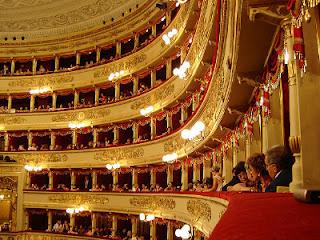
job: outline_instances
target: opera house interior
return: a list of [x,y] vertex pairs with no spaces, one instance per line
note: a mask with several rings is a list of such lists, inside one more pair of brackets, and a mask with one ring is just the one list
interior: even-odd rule
[[320,0],[0,0],[0,240],[84,240],[91,239],[138,240],[207,240],[263,239],[320,240],[320,145],[320,100],[316,100],[320,92]]

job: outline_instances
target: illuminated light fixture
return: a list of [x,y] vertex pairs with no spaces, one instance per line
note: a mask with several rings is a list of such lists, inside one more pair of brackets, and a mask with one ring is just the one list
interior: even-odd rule
[[85,121],[81,122],[70,122],[68,125],[69,128],[74,129],[78,128],[82,128],[90,126],[91,123],[88,121]]
[[124,73],[124,70],[120,70],[120,71],[112,73],[109,75],[108,80],[111,81],[124,75],[125,71]]
[[37,166],[25,165],[24,168],[25,170],[30,172],[31,171],[36,171],[34,172],[42,171],[43,168],[39,166]]
[[114,163],[116,164],[107,164],[106,167],[108,170],[117,169],[121,168],[120,167],[120,164],[118,163]]
[[191,36],[188,42],[191,44],[193,40],[193,38]]
[[184,79],[186,77],[187,71],[190,67],[190,65],[189,61],[185,61],[179,68],[174,68],[173,73],[174,75],[179,77],[180,79]]
[[4,195],[2,193],[0,196],[0,200],[3,200],[4,199]]
[[188,224],[186,224],[180,229],[176,229],[175,234],[175,236],[180,238],[184,240],[186,239],[190,239],[192,237],[191,228]]
[[188,0],[177,0],[177,3],[182,4],[186,3]]
[[177,153],[173,153],[165,155],[162,157],[162,159],[163,161],[169,163],[167,162],[172,162],[176,160],[178,157]]
[[149,114],[153,112],[154,108],[153,106],[148,106],[148,107],[141,109],[140,110],[140,114],[144,116],[148,116]]
[[286,65],[290,62],[289,61],[290,56],[288,51],[286,47],[285,49],[284,56],[284,62]]
[[47,87],[44,87],[36,89],[32,89],[28,92],[33,95],[35,94],[39,94],[44,93],[51,91],[51,88]]
[[166,18],[166,16],[163,16],[161,19],[161,21],[164,21]]
[[175,5],[177,7],[179,7],[180,4],[178,0]]
[[199,135],[203,132],[205,128],[205,124],[201,121],[197,121],[192,127],[191,129],[184,129],[181,133],[181,137],[185,140],[191,140],[198,136]]
[[175,28],[174,28],[166,34],[163,35],[162,38],[166,45],[168,45],[171,43],[171,39],[178,33],[178,30]]
[[144,213],[140,213],[139,215],[139,219],[142,221],[152,221],[156,218],[155,217],[154,215],[145,215]]

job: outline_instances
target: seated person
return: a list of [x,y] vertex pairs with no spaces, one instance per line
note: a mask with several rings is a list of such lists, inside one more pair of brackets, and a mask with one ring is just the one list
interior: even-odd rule
[[24,146],[25,145],[19,145],[18,150],[19,151],[25,151],[26,150]]
[[33,144],[29,147],[28,148],[29,151],[37,151],[38,149],[38,147],[35,143],[31,143]]
[[229,186],[227,187],[227,191],[242,191],[239,189],[245,190],[247,186],[248,187],[251,187],[252,185],[252,183],[248,181],[247,173],[245,167],[245,163],[246,162],[242,161],[238,163],[235,168],[235,173],[239,181],[239,183],[232,185],[234,186]]
[[157,183],[154,189],[154,192],[159,192],[163,191],[163,188],[158,184]]
[[130,188],[129,190],[129,185],[128,184],[124,184],[123,188],[123,192],[129,192]]
[[174,191],[174,187],[172,182],[169,182],[167,186],[164,190],[165,191]]
[[142,187],[141,192],[149,192],[148,186],[144,184],[142,184]]
[[140,192],[141,190],[138,184],[134,184],[133,189],[132,187],[132,192]]
[[267,192],[276,192],[277,188],[277,186],[287,186],[287,188],[292,180],[292,166],[294,163],[294,159],[291,153],[283,146],[278,145],[271,148],[266,152],[265,162],[267,170],[272,180],[265,190]]
[[[238,177],[237,176],[236,172],[235,174],[236,170],[236,168],[235,166],[232,170],[232,172],[233,178],[226,184],[222,187],[222,191],[227,191],[227,189],[229,186],[233,186],[240,182]],[[239,161],[238,165],[240,163]],[[243,163],[245,163],[244,161]]]

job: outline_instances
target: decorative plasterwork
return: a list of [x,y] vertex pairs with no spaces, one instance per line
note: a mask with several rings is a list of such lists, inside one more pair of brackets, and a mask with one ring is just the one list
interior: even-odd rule
[[289,16],[289,12],[287,9],[287,2],[289,1],[272,1],[272,2],[269,0],[265,1],[260,1],[256,3],[249,3],[248,10],[249,20],[254,21],[257,19],[261,20],[275,24],[279,24],[280,21]]
[[74,76],[73,76],[69,74],[67,75],[52,76],[46,75],[42,76],[38,78],[31,77],[25,78],[23,78],[19,80],[10,82],[8,85],[11,87],[24,87],[24,88],[28,87],[32,88],[32,87],[36,88],[41,87],[60,87],[64,86],[64,84],[68,83],[72,83],[74,80]]
[[0,116],[0,124],[21,124],[27,121],[26,120],[26,119],[21,117],[7,116]]
[[211,208],[209,204],[203,201],[199,200],[189,200],[187,203],[187,211],[193,216],[195,220],[199,220],[200,218],[204,218],[205,220],[209,222],[211,219]]
[[137,147],[135,148],[127,148],[129,149],[124,148],[120,148],[112,149],[105,151],[101,152],[97,152],[94,157],[95,160],[100,161],[114,161],[127,160],[131,160],[141,158],[144,156],[144,149],[141,147]]
[[109,201],[108,197],[104,196],[96,195],[93,197],[89,195],[75,194],[53,194],[55,195],[50,195],[48,198],[50,202],[59,203],[63,203],[77,205],[103,205],[103,206],[109,203]]
[[69,159],[68,158],[67,154],[53,153],[29,153],[22,153],[18,154],[12,155],[10,157],[17,161],[17,162],[22,164],[33,163],[50,163],[65,162]]
[[91,109],[87,110],[79,112],[73,112],[75,111],[64,113],[59,113],[56,115],[52,117],[52,121],[55,122],[77,121],[90,120],[101,118],[103,118],[109,115],[110,114],[110,110],[108,109],[100,109],[98,110],[94,109]]
[[174,200],[170,198],[167,198],[155,196],[153,197],[141,197],[131,198],[130,200],[130,204],[135,207],[148,209],[148,210],[152,211],[161,210],[172,210],[175,208],[176,204],[175,200]]

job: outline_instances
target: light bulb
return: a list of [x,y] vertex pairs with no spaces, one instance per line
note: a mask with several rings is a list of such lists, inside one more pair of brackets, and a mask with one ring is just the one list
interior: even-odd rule
[[139,215],[139,219],[142,221],[146,220],[145,219],[145,214],[144,213],[140,213]]
[[184,129],[181,133],[181,135],[182,139],[187,140],[185,139],[189,139],[190,135],[190,130],[188,129]]

